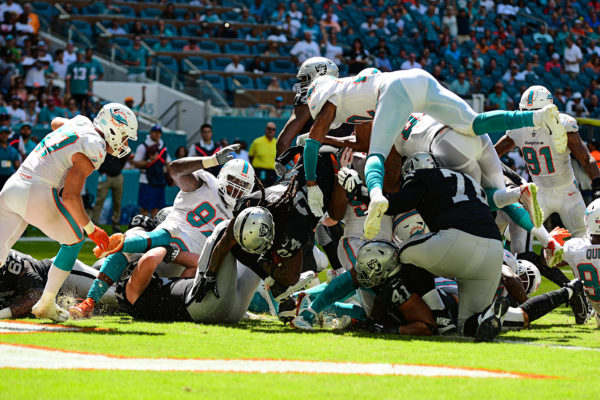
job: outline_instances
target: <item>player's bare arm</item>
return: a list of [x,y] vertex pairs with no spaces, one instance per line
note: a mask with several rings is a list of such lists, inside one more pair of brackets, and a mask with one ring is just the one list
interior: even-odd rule
[[383,184],[383,191],[387,193],[394,193],[398,191],[401,184],[401,175],[403,159],[394,146],[393,145],[388,156],[384,162],[384,170],[385,172]]
[[268,260],[260,266],[276,281],[282,285],[291,286],[298,282],[302,268],[303,256],[302,248],[300,249],[297,254],[291,257],[278,260]]
[[367,123],[358,125],[355,126],[354,134],[355,135],[337,138],[339,137],[326,136],[323,141],[322,144],[341,148],[348,147],[355,151],[368,152],[372,126],[372,122]]
[[221,266],[225,258],[230,252],[237,243],[233,231],[234,224],[232,220],[229,224],[223,235],[217,242],[212,252],[207,270],[209,272],[216,274]]
[[72,158],[73,164],[66,177],[62,195],[62,199],[65,206],[78,224],[83,227],[87,226],[91,222],[85,211],[81,195],[87,177],[94,171],[94,167],[91,161],[82,153],[75,153]]
[[278,156],[290,147],[295,137],[302,132],[301,131],[311,116],[307,104],[302,104],[295,107],[294,108],[290,117],[281,131],[278,136],[276,146]]
[[[318,142],[321,144],[330,128],[331,124],[334,120],[337,107],[330,102],[326,102],[326,103],[321,110],[317,116],[312,126],[309,134],[309,138]],[[308,181],[306,186],[312,186],[316,185],[316,181]]]
[[157,266],[164,258],[167,252],[164,247],[158,247],[149,250],[141,257],[128,282],[126,286],[126,298],[132,305],[144,291],[147,287]]
[[17,318],[26,316],[30,314],[31,310],[34,305],[40,298],[43,292],[43,288],[38,288],[36,289],[29,289],[22,294],[14,303],[8,306],[10,310],[12,318]]
[[343,219],[346,208],[347,202],[347,197],[346,192],[342,186],[341,186],[336,178],[334,181],[331,196],[328,207],[328,213],[330,218],[334,220],[339,221]]
[[432,327],[436,327],[436,325],[432,312],[419,295],[413,293],[409,299],[398,307],[398,309],[406,319],[408,323],[399,328],[399,333],[409,335],[418,335],[429,336],[434,334]]
[[591,180],[593,180],[600,177],[600,170],[595,159],[591,155],[586,145],[582,141],[578,132],[568,132],[567,137],[568,141],[567,144],[569,149],[579,162],[584,168],[586,173]]
[[521,304],[528,300],[528,297],[523,286],[521,279],[507,266],[503,264],[502,269],[501,281],[504,286],[508,292],[508,294],[514,298],[519,304]]
[[498,155],[498,157],[502,157],[503,156],[510,151],[515,148],[515,143],[511,138],[506,135],[504,135],[494,146],[495,149]]

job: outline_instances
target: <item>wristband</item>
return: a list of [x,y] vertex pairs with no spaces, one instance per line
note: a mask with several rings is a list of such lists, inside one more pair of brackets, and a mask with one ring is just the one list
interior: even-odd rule
[[217,158],[214,156],[210,156],[212,157],[207,157],[202,159],[202,164],[204,168],[209,168],[214,167],[219,165]]
[[12,313],[10,308],[8,307],[5,308],[0,310],[0,319],[8,319],[12,318]]
[[88,236],[94,232],[95,228],[95,226],[91,220],[88,224],[83,227],[84,231],[88,234]]

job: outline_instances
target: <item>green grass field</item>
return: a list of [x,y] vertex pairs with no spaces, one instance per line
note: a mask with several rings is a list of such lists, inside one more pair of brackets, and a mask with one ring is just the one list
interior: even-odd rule
[[[320,360],[347,362],[369,362],[438,365],[491,369],[557,377],[562,379],[433,378],[427,377],[389,376],[223,373],[52,370],[34,369],[24,370],[0,369],[0,399],[77,399],[92,398],[122,399],[128,396],[144,399],[183,398],[345,398],[478,399],[504,399],[527,398],[538,399],[599,398],[600,384],[597,378],[600,367],[600,333],[594,321],[582,326],[575,326],[569,309],[563,307],[533,323],[529,330],[502,334],[497,343],[479,344],[460,338],[425,338],[393,336],[377,336],[360,332],[337,333],[329,331],[306,333],[292,330],[273,319],[247,320],[235,326],[214,326],[185,323],[159,323],[133,322],[129,316],[108,316],[75,322],[69,321],[66,325],[107,328],[102,331],[20,334],[0,335],[0,342],[129,357],[162,358],[261,359]],[[19,243],[15,248],[39,258],[53,256],[58,247],[52,243]],[[91,244],[86,244],[79,259],[92,264]],[[553,290],[553,284],[544,282],[542,290]]]

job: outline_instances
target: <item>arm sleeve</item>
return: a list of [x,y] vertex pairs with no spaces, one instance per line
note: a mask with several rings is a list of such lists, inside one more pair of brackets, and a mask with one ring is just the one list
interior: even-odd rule
[[314,139],[308,138],[305,143],[303,158],[305,173],[305,177],[307,181],[316,181],[316,173],[318,158],[318,153],[321,143]]
[[365,174],[366,182],[369,192],[373,189],[377,187],[382,188],[383,184],[384,172],[384,156],[380,154],[372,154],[368,156],[365,166]]
[[311,304],[311,307],[317,314],[328,306],[339,300],[341,300],[350,295],[355,291],[355,286],[350,271],[347,271],[329,283],[327,286],[317,297]]
[[402,187],[398,192],[388,195],[389,205],[388,211],[385,213],[388,215],[394,215],[415,209],[425,195],[426,189],[425,183],[417,182],[409,182]]

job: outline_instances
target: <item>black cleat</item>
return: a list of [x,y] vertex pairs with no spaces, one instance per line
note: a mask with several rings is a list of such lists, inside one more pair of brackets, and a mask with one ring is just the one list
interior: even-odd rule
[[500,333],[502,326],[502,321],[510,305],[509,300],[504,297],[498,297],[483,314],[484,318],[477,328],[475,335],[475,342],[491,342]]
[[593,310],[587,299],[586,295],[583,289],[583,285],[581,279],[574,279],[565,286],[572,289],[573,293],[568,303],[573,312],[575,319],[576,324],[584,324],[593,314]]
[[297,308],[296,301],[290,296],[284,300],[279,304],[278,313],[278,317],[280,321],[287,325],[296,317],[296,312]]

